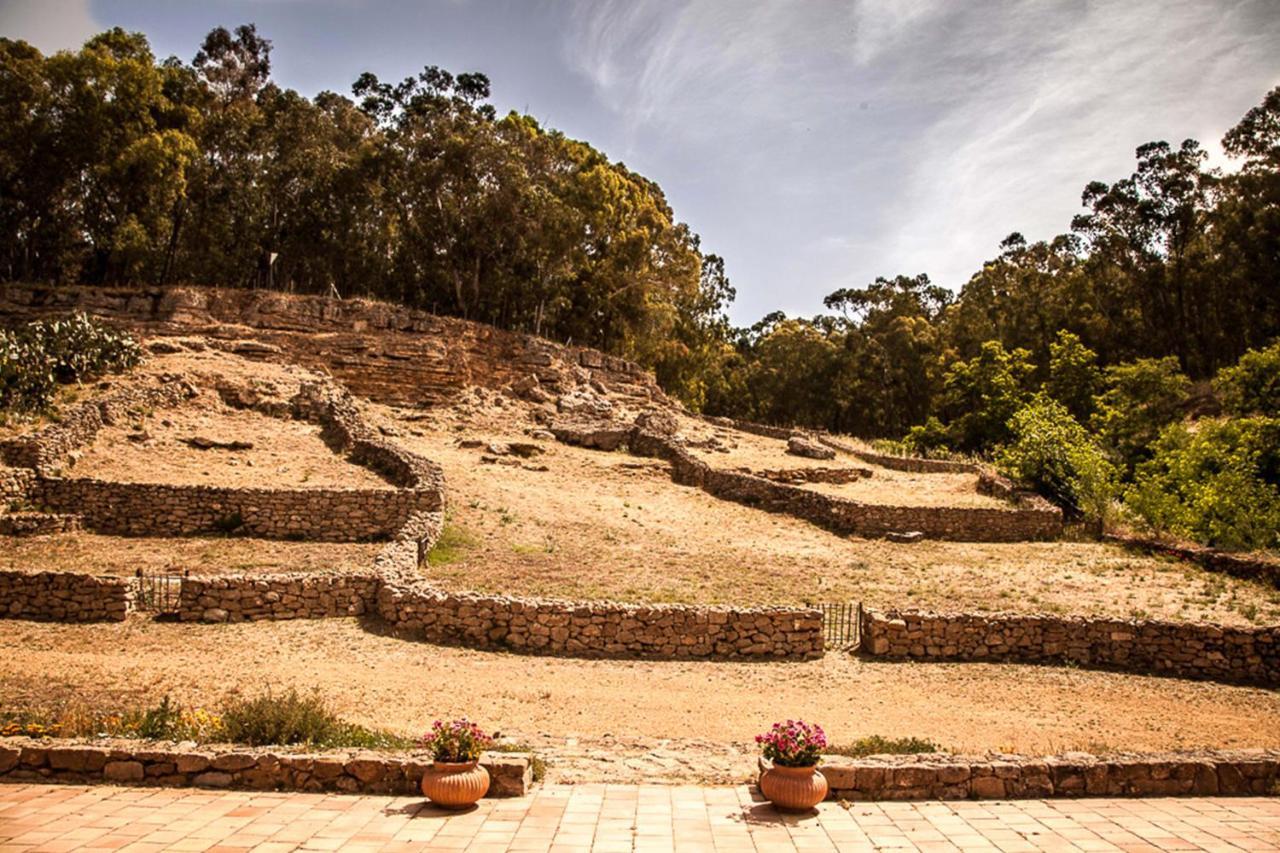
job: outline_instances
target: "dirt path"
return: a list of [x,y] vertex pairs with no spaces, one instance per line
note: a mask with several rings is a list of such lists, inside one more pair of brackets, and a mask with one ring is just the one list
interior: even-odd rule
[[954,751],[1156,750],[1166,748],[1280,746],[1280,692],[1067,668],[974,664],[909,664],[866,661],[835,653],[809,663],[626,662],[530,657],[433,646],[370,633],[352,619],[211,626],[160,624],[136,618],[124,624],[76,626],[0,621],[0,708],[76,696],[107,706],[155,701],[168,692],[185,703],[213,706],[226,693],[295,687],[320,690],[343,715],[360,722],[415,734],[436,717],[467,714],[518,738],[549,750],[556,778],[631,781],[656,778],[730,781],[750,771],[752,736],[776,719],[796,716],[821,721],[837,743],[873,734],[924,737]]

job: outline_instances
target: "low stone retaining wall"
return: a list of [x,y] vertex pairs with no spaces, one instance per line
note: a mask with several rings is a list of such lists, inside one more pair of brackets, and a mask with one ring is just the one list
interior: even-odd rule
[[811,467],[806,468],[749,470],[744,468],[737,469],[742,473],[781,483],[794,484],[814,483],[845,484],[872,477],[873,473],[870,469],[849,467]]
[[341,542],[387,539],[415,512],[441,508],[441,495],[433,490],[393,489],[280,489],[114,482],[87,478],[67,479],[46,476],[32,488],[32,499],[48,510],[82,515],[85,527],[109,535],[140,536],[185,536],[212,532],[233,533],[267,538]]
[[[432,762],[427,754],[361,751],[290,752],[284,747],[273,750],[245,748],[190,749],[171,743],[155,743],[121,740],[83,742],[21,738],[0,738],[0,781],[20,781],[123,784],[151,786],[225,788],[378,794],[419,795],[422,775]],[[528,754],[487,752],[479,762],[490,772],[491,784],[487,797],[523,796],[533,784]]]
[[933,613],[910,611],[879,612],[864,608],[861,627],[861,651],[871,655],[899,659],[1046,662],[1112,667],[1132,672],[1170,675],[1267,686],[1280,686],[1280,627],[1236,628],[1212,624],[1010,614]]
[[976,473],[981,467],[974,463],[950,460],[944,460],[876,453],[851,446],[828,435],[819,433],[816,437],[818,441],[832,448],[854,456],[865,462],[889,469],[912,473]]
[[76,622],[120,621],[125,619],[133,604],[136,591],[130,578],[49,572],[31,573],[16,571],[0,571],[0,616],[41,621]]
[[824,650],[821,612],[805,608],[770,608],[748,609],[670,605],[639,606],[609,602],[579,602],[544,599],[525,599],[441,591],[426,583],[400,585],[386,582],[378,592],[378,613],[384,620],[428,641],[480,648],[505,648],[525,652],[593,657],[676,659],[701,658],[732,659],[809,659],[821,657]]
[[786,440],[791,436],[805,431],[789,427],[782,427],[723,417],[707,417],[706,419],[709,423],[764,437]]
[[74,407],[64,414],[58,423],[27,435],[0,443],[0,457],[8,465],[45,472],[59,465],[71,451],[90,443],[102,427],[119,422],[131,413],[149,409],[173,407],[195,395],[195,389],[184,381],[174,379],[155,387],[133,387],[124,389],[99,401],[86,402]]
[[1121,546],[1174,557],[1196,563],[1207,570],[1245,579],[1262,581],[1280,589],[1280,562],[1230,553],[1207,547],[1190,545],[1174,545],[1147,538],[1115,534],[1104,534],[1104,540]]
[[11,536],[29,536],[53,534],[81,530],[81,516],[73,514],[58,514],[34,512],[18,512],[16,513],[0,514],[0,535]]
[[341,575],[295,573],[275,576],[183,578],[177,615],[181,621],[228,622],[297,619],[312,619],[360,615],[366,613],[374,600],[380,580],[374,575]]
[[4,512],[14,505],[24,505],[28,500],[31,489],[36,481],[36,474],[31,469],[0,466],[0,512]]
[[666,437],[636,429],[629,439],[632,452],[639,455],[666,459],[672,466],[672,477],[677,483],[696,486],[715,496],[769,511],[794,515],[843,535],[875,536],[918,531],[930,538],[963,541],[1025,541],[1057,538],[1062,532],[1062,511],[1042,500],[1022,506],[983,508],[879,505],[862,503],[739,472],[714,469]]
[[1041,758],[1014,755],[966,756],[939,754],[852,759],[827,755],[819,768],[828,781],[830,800],[930,800],[997,799],[1098,796],[1115,797],[1261,795],[1274,795],[1280,780],[1280,750],[1234,750],[1098,756],[1079,752]]

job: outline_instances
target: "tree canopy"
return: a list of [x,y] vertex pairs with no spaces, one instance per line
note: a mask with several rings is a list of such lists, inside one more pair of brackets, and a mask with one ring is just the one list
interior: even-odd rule
[[174,57],[157,62],[144,35],[114,29],[92,38],[78,51],[45,56],[25,42],[0,38],[0,277],[10,280],[121,284],[194,283],[376,297],[621,353],[659,369],[674,389],[695,399],[706,393],[700,364],[728,338],[723,310],[733,295],[720,259],[703,255],[697,235],[676,219],[659,186],[596,150],[518,113],[499,116],[489,102],[490,82],[482,73],[453,74],[433,65],[395,84],[362,73],[347,96],[325,91],[310,99],[276,85],[270,78],[272,44],[251,25],[210,31],[189,64]]

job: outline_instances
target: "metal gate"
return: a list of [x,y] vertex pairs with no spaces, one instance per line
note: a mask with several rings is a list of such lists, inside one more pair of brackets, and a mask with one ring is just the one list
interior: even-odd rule
[[820,604],[818,606],[822,614],[825,646],[829,649],[855,650],[859,647],[861,638],[860,633],[862,610],[862,602],[854,603],[839,602]]
[[136,573],[136,592],[135,605],[137,610],[155,613],[159,617],[177,617],[180,607],[182,583],[187,571],[180,575],[169,573],[148,573],[139,568]]

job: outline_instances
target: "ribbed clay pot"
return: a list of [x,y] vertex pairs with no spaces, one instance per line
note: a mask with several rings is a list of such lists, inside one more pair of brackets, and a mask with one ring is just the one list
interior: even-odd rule
[[489,772],[476,761],[462,763],[434,762],[424,773],[421,784],[422,793],[436,804],[446,808],[460,809],[472,806],[487,793],[490,785]]
[[759,784],[762,794],[780,810],[802,812],[810,810],[825,798],[828,792],[828,783],[824,775],[813,766],[803,767],[786,767],[771,765],[761,773]]

